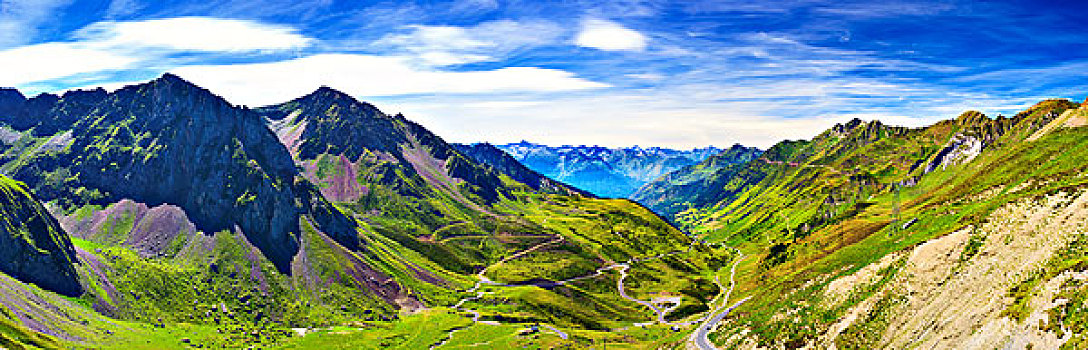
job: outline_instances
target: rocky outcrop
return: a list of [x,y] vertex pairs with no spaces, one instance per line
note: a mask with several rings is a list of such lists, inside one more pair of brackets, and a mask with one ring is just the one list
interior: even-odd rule
[[36,136],[47,136],[68,128],[79,118],[87,114],[95,105],[103,100],[107,95],[104,89],[99,88],[94,90],[75,90],[64,93],[64,97],[46,93],[27,99],[16,89],[0,89],[0,122],[20,131],[33,130]]
[[57,222],[49,213],[28,191],[27,186],[0,175],[0,257],[0,271],[24,282],[35,284],[44,289],[68,296],[77,296],[83,293],[74,265],[78,263],[74,249],[68,237]]
[[939,168],[944,169],[951,165],[963,164],[971,161],[980,154],[985,146],[979,138],[973,136],[961,134],[957,134],[951,138],[947,144],[936,154],[923,170],[923,174],[929,173]]
[[[111,205],[102,210],[88,214],[74,213],[70,215],[57,215],[60,225],[70,234],[77,237],[102,244],[121,245],[129,248],[144,257],[170,257],[170,247],[180,238],[186,238],[199,233],[182,208],[166,204],[152,207],[126,199]],[[131,225],[122,225],[118,222],[131,222]]]
[[865,121],[855,118],[846,123],[837,124],[816,139],[818,142],[820,139],[838,143],[843,146],[853,148],[873,143],[889,136],[897,135],[901,135],[907,132],[908,128],[891,126],[883,124],[880,120]]

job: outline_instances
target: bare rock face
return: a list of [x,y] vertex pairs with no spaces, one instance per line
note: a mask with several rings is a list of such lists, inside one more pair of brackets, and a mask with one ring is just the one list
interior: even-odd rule
[[25,185],[0,175],[0,258],[0,271],[24,282],[35,284],[44,289],[68,296],[77,296],[83,293],[74,264],[78,263],[74,249],[68,237],[48,211],[29,193]]
[[950,165],[954,165],[969,162],[979,155],[986,146],[983,141],[971,135],[955,134],[949,141],[926,166],[922,173],[929,173],[939,168],[944,169]]

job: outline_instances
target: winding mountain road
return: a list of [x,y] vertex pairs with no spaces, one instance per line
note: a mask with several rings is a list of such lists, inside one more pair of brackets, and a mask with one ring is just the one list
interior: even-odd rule
[[[472,296],[463,298],[451,307],[459,311],[471,314],[473,323],[480,323],[481,314],[475,310],[464,308],[462,307],[466,302],[482,298],[487,292],[479,290],[483,285],[504,286],[508,286],[491,280],[484,275],[490,268],[507,262],[547,246],[565,241],[565,237],[559,236],[558,238],[541,243],[506,257],[495,263],[484,268],[476,274],[478,280],[471,289],[467,290],[468,293],[476,293]],[[431,345],[430,349],[434,349],[440,347],[450,341],[455,333],[469,327],[459,327],[450,330],[446,337]],[[545,326],[557,333],[563,339],[567,339],[567,334],[551,326]]]
[[[729,314],[733,310],[738,307],[752,297],[747,297],[737,302],[723,311],[719,312],[711,317],[695,331],[692,335],[690,340],[700,349],[705,350],[715,350],[717,349],[708,338],[709,332]],[[730,279],[730,288],[726,293],[723,302],[723,306],[729,302],[729,299],[736,285],[734,277],[737,265],[746,258],[742,256],[731,266]]]
[[[602,275],[607,271],[617,269],[621,275],[617,282],[617,288],[621,298],[649,307],[656,315],[655,319],[647,324],[659,323],[670,325],[687,325],[694,322],[676,323],[666,322],[665,317],[673,308],[660,309],[651,301],[640,300],[627,295],[624,285],[624,281],[628,275],[627,271],[632,263],[654,260],[691,251],[694,243],[685,250],[679,250],[640,259],[635,258],[621,263],[611,263],[597,269],[591,274],[575,277],[555,282],[555,285],[564,285],[571,282],[598,277]],[[492,281],[484,275],[488,269],[542,248],[546,246],[562,242],[565,238],[561,236],[555,239],[534,246],[514,254],[486,267],[476,274],[478,280],[472,288],[465,292],[474,293],[474,295],[460,299],[452,308],[459,311],[471,314],[474,323],[481,323],[480,319],[481,315],[478,311],[462,307],[465,303],[481,298],[490,292],[479,291],[484,285],[506,287],[513,287],[517,285],[510,285]],[[455,333],[469,327],[460,327],[451,330],[445,338],[432,345],[431,349],[437,348],[449,342]],[[569,335],[555,327],[547,325],[540,326],[554,332],[562,339],[567,339]]]
[[659,308],[651,302],[633,298],[626,294],[624,286],[624,279],[628,276],[627,271],[630,267],[628,264],[617,264],[616,266],[621,276],[617,282],[617,286],[620,296],[625,299],[629,300],[648,307],[654,311],[658,316],[662,321],[664,316]]

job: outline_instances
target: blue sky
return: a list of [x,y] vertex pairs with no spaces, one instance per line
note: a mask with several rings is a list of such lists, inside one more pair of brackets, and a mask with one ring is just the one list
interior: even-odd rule
[[1044,98],[1059,97],[1082,101],[1088,92],[1088,6],[1080,2],[868,1],[787,0],[783,1],[519,1],[469,0],[449,2],[273,1],[1,0],[0,11],[0,86],[14,86],[29,94],[98,86],[112,88],[151,79],[168,71],[206,87],[237,104],[256,106],[285,101],[327,84],[393,113],[402,112],[450,141],[506,143],[523,139],[543,143],[690,147],[739,143],[764,147],[783,139],[807,138],[848,118],[879,119],[891,124],[917,126],[955,116],[967,109],[1009,114]]

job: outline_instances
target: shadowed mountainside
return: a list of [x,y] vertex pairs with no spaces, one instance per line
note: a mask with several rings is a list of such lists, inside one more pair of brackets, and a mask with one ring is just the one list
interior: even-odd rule
[[0,264],[0,271],[22,281],[35,284],[44,289],[50,290],[66,296],[79,296],[83,291],[74,265],[78,264],[75,251],[68,236],[52,216],[29,192],[25,185],[0,175],[0,256],[4,257]]
[[[41,145],[20,145],[6,153],[2,169],[16,179],[29,184],[44,201],[58,201],[62,207],[75,208],[90,204],[110,204],[126,198],[151,205],[173,204],[183,208],[201,231],[210,232],[239,228],[282,272],[288,272],[291,259],[299,249],[299,221],[303,216],[312,217],[320,229],[348,248],[358,246],[354,222],[338,212],[297,172],[289,155],[257,114],[249,110],[234,107],[221,98],[173,75],[168,74],[149,83],[126,87],[109,94],[66,94],[64,98],[54,100],[51,109],[25,109],[26,115],[34,114],[40,123],[32,129],[38,136],[68,122],[67,130],[52,136]],[[87,111],[78,120],[71,117],[76,110]],[[17,115],[2,120],[25,120]]]

